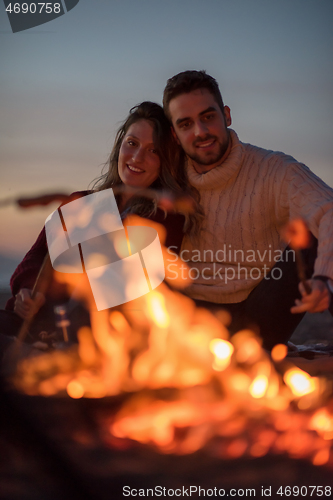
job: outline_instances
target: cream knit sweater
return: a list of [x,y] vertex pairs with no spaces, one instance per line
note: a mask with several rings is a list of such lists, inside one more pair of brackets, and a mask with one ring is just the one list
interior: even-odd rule
[[[181,256],[192,267],[191,274],[194,283],[188,288],[188,294],[193,298],[219,303],[233,303],[245,300],[251,291],[264,277],[280,257],[286,245],[281,238],[281,228],[289,219],[300,218],[305,219],[310,230],[319,241],[318,256],[315,265],[315,275],[324,275],[333,279],[333,191],[304,165],[299,163],[293,158],[282,153],[270,151],[240,142],[236,133],[230,129],[232,145],[230,154],[222,164],[204,174],[197,173],[189,160],[188,167],[189,180],[200,192],[205,218],[199,242],[194,246],[186,236],[183,242]],[[274,279],[279,279],[279,273],[275,273]],[[288,258],[294,258],[291,253]]]

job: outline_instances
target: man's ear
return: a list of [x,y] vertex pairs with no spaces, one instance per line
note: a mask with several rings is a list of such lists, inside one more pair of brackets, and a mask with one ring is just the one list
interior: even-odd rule
[[232,122],[230,109],[229,106],[224,106],[224,110],[223,111],[227,127],[228,126],[230,126]]
[[182,145],[181,144],[177,136],[173,127],[172,125],[171,127],[171,131],[174,138],[178,144],[178,145]]

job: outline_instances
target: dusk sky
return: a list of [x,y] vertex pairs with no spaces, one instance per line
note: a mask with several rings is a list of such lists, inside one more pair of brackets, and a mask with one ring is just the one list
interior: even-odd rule
[[[67,192],[88,188],[88,183],[98,176],[112,146],[115,131],[132,106],[144,100],[151,100],[161,103],[163,89],[168,78],[185,69],[204,69],[218,80],[225,103],[231,107],[233,127],[242,141],[290,154],[307,165],[329,185],[333,187],[333,4],[330,0],[80,0],[77,6],[63,16],[41,26],[13,34],[2,1],[0,5],[1,73],[1,168],[0,199],[62,189]],[[23,211],[12,206],[0,211],[0,253],[20,259],[31,246],[49,214],[57,206]]]

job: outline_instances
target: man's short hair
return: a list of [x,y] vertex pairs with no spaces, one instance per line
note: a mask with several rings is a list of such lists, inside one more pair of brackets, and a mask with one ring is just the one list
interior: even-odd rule
[[221,93],[217,82],[214,78],[207,74],[205,70],[198,71],[194,70],[188,70],[178,74],[169,79],[163,93],[163,104],[164,112],[171,122],[171,118],[169,110],[169,104],[171,100],[179,95],[192,92],[192,91],[203,88],[207,89],[213,96],[223,114],[224,105]]

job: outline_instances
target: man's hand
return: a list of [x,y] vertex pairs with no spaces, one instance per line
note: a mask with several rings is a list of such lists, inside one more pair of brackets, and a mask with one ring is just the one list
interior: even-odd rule
[[301,300],[296,299],[294,303],[297,304],[290,309],[291,313],[299,313],[308,312],[312,313],[321,312],[329,308],[330,302],[330,294],[327,285],[323,281],[319,280],[308,280],[307,282],[311,289],[311,293],[307,295],[305,291],[304,287],[302,283],[299,284],[299,289],[302,296]]
[[28,319],[35,315],[45,302],[45,297],[43,293],[38,292],[33,300],[31,297],[31,290],[27,289],[21,289],[17,295],[15,300],[14,309],[15,313],[23,319]]

